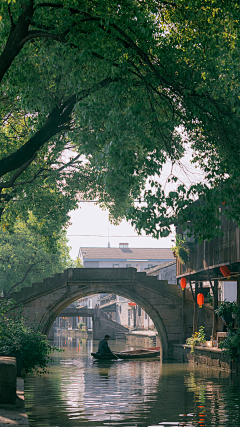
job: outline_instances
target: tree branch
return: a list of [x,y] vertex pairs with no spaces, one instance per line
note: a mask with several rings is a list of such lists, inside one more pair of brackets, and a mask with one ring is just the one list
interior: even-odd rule
[[[26,168],[23,169],[23,167],[21,168],[21,172],[17,171],[14,175],[9,181],[4,184],[0,184],[0,189],[3,188],[11,188],[11,187],[15,188],[18,186],[29,184],[33,182],[38,178],[41,173],[45,171],[46,173],[45,178],[48,178],[52,173],[56,174],[60,172],[70,166],[74,164],[76,160],[82,155],[80,154],[71,159],[70,161],[59,168],[53,170],[43,167],[38,170],[31,179],[24,181],[19,182],[14,184],[14,182],[18,177]],[[31,161],[27,162],[24,166],[26,165],[26,167],[29,165],[33,159],[31,159]],[[53,165],[49,161],[48,166],[49,166]],[[34,155],[35,159],[36,155]],[[17,177],[14,179],[12,178]]]
[[[57,9],[61,8],[61,10],[64,6],[64,5],[60,3],[55,3],[48,2],[44,3],[40,3],[36,5],[37,8],[50,7],[55,8],[59,8]],[[73,8],[69,7],[71,8],[67,8],[67,10],[68,10],[73,14],[77,14],[81,13],[80,10]]]
[[20,167],[10,179],[10,180],[5,183],[0,184],[0,189],[7,188],[8,188],[12,187],[14,183],[17,179],[27,168],[32,162],[36,156],[38,154],[36,153],[35,153],[30,160],[29,160]]
[[23,12],[18,19],[16,24],[12,27],[6,44],[0,57],[0,82],[11,65],[13,61],[20,51],[21,47],[17,46],[20,41],[28,34],[28,28],[32,18],[34,11],[33,4],[33,0],[30,0],[27,6],[26,4]]
[[53,40],[55,40],[66,43],[67,42],[65,38],[66,34],[70,31],[71,27],[70,27],[62,33],[56,34],[54,34],[44,31],[35,30],[29,31],[27,36],[20,41],[17,45],[18,48],[22,48],[24,44],[28,41],[32,39],[39,38],[50,38]]
[[12,30],[13,28],[14,30],[15,26],[12,15],[9,4],[8,7],[8,13],[10,18]]
[[34,266],[40,263],[45,260],[41,260],[37,262],[30,265],[27,270],[25,274],[22,279],[23,280],[21,280],[13,285],[10,289],[5,295],[5,297],[9,297],[10,293],[18,286],[22,284],[26,279],[29,274],[32,270]]
[[107,86],[111,83],[118,81],[118,79],[109,77],[94,85],[91,88],[83,90],[77,94],[75,94],[70,97],[59,107],[55,107],[49,115],[46,122],[39,131],[20,148],[8,156],[0,160],[0,177],[4,176],[7,173],[22,167],[26,162],[30,161],[33,157],[44,145],[52,137],[66,129],[69,130],[69,126],[73,109],[76,103],[79,102],[91,94]]

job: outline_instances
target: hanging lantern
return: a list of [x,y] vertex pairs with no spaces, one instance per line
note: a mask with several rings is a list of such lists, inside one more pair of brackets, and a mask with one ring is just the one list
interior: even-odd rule
[[231,275],[230,271],[227,266],[222,266],[221,265],[220,270],[224,277],[227,277]]
[[182,290],[186,288],[187,279],[184,277],[182,277],[180,281],[180,285],[182,289]]
[[204,295],[201,293],[200,292],[197,296],[197,302],[199,306],[199,308],[203,308],[202,307],[204,303]]

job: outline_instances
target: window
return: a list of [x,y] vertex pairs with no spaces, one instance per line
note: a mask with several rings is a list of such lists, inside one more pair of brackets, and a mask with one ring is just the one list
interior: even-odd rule
[[126,268],[132,267],[131,266],[131,264],[126,264]]
[[113,268],[119,268],[119,264],[113,264]]
[[148,317],[147,313],[145,313],[145,319],[149,318]]
[[138,315],[140,318],[141,314],[141,308],[142,307],[138,306]]
[[128,243],[119,243],[119,248],[124,248],[122,249],[127,248],[128,248]]

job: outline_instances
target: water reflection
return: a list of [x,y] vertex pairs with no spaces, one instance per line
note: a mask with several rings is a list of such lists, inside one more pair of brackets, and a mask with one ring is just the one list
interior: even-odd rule
[[[195,367],[187,364],[161,364],[158,360],[114,361],[93,361],[89,354],[96,349],[97,344],[90,340],[66,339],[62,337],[57,337],[58,343],[67,351],[56,355],[56,362],[51,368],[52,374],[39,377],[28,377],[26,385],[26,404],[31,427],[39,426],[44,427],[56,426],[73,427],[86,425],[90,427],[111,426],[139,426],[148,427],[163,426],[167,427],[176,426],[205,426],[235,427],[240,425],[239,409],[240,401],[240,386],[239,377],[232,377],[228,373]],[[110,345],[115,350],[123,350],[122,342],[117,342]]]

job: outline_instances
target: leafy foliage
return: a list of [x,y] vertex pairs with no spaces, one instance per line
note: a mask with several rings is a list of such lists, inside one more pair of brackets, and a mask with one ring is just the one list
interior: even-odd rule
[[[46,373],[48,364],[51,360],[50,355],[53,351],[62,351],[57,348],[50,346],[46,337],[42,335],[37,325],[26,326],[19,310],[14,311],[14,301],[12,300],[2,300],[0,303],[0,353],[7,354],[20,352],[22,361],[23,376],[33,373],[34,371],[39,374]],[[12,312],[10,315],[10,309]]]
[[214,301],[214,297],[213,296],[209,291],[207,295],[208,303],[213,306]]
[[[62,227],[69,222],[68,212],[76,207],[80,197],[97,198],[101,206],[110,208],[112,220],[117,222],[126,215],[139,232],[143,230],[157,238],[169,234],[171,225],[177,221],[184,226],[191,217],[190,233],[201,239],[209,239],[221,233],[216,207],[225,203],[224,215],[240,223],[239,144],[239,116],[240,112],[238,55],[239,49],[239,5],[234,0],[189,0],[139,1],[73,0],[48,2],[44,0],[10,0],[1,4],[0,28],[2,37],[2,52],[0,57],[1,104],[0,111],[2,127],[0,137],[1,154],[0,163],[1,217],[4,224],[12,222],[19,215],[31,210],[37,218],[52,219],[53,227]],[[188,185],[182,183],[174,169],[177,164],[180,168],[183,157],[191,149],[192,162],[204,172],[205,180]],[[163,167],[169,163],[174,166],[167,180],[168,188],[163,183]],[[202,203],[194,203],[199,197]]]
[[186,343],[191,346],[191,350],[190,353],[193,354],[194,352],[194,348],[199,344],[205,343],[206,341],[204,329],[204,326],[200,326],[199,328],[199,332],[195,332],[191,337],[186,340]]
[[232,302],[231,303],[231,312],[235,314],[238,314],[239,316],[240,312],[240,308],[238,304],[234,301]]
[[14,290],[18,290],[22,287],[31,286],[32,283],[41,281],[44,277],[48,277],[61,272],[66,268],[70,267],[79,266],[79,259],[75,262],[70,259],[69,252],[70,248],[67,245],[67,240],[64,233],[55,233],[50,226],[50,230],[45,221],[38,222],[31,212],[29,216],[27,223],[18,218],[12,227],[0,227],[0,272],[1,278],[0,291],[5,291],[5,295]]
[[229,356],[232,360],[236,360],[239,355],[240,343],[240,329],[235,330],[237,331],[233,331],[229,330],[228,333],[227,337],[221,342],[219,344],[220,348],[224,350]]
[[237,304],[233,302],[227,301],[226,299],[220,303],[218,307],[215,311],[216,314],[220,317],[225,317],[227,314],[232,313],[237,313],[239,309]]
[[189,260],[189,250],[185,239],[181,237],[182,236],[178,234],[177,233],[176,238],[175,246],[172,247],[172,251],[175,253],[179,260],[182,264],[187,264]]

